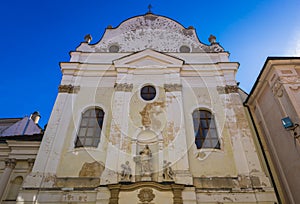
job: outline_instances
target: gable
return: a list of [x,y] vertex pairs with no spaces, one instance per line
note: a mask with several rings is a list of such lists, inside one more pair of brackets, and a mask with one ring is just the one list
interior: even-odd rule
[[113,62],[116,68],[134,68],[138,69],[149,68],[153,69],[158,68],[181,68],[184,62],[183,60],[155,51],[148,49],[147,49],[140,52],[129,55],[116,60]]

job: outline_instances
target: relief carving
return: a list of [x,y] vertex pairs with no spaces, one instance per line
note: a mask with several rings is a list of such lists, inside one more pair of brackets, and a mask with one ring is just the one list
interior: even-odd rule
[[99,162],[95,161],[96,162],[88,163],[84,163],[79,173],[79,177],[100,177],[105,168],[104,165],[100,164]]
[[281,89],[282,85],[282,82],[278,79],[277,79],[272,88],[272,91],[275,96],[281,97],[283,94],[283,90]]
[[282,83],[289,84],[293,84],[300,83],[300,77],[298,76],[286,76],[284,77],[280,77],[279,81]]
[[298,91],[296,90],[300,89],[300,85],[293,85],[289,86],[290,89],[294,91]]
[[150,188],[145,188],[141,189],[138,195],[137,195],[140,200],[142,203],[139,204],[151,204],[148,202],[150,202],[155,198],[155,194],[154,194],[152,189]]

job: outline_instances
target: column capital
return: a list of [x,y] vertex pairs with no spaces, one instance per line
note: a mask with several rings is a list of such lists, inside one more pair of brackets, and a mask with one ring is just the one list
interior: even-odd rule
[[64,93],[75,94],[79,92],[80,88],[80,86],[75,86],[70,84],[68,85],[60,85],[58,89],[59,91],[59,93]]
[[6,160],[5,158],[5,166],[10,168],[13,169],[15,168],[16,163],[16,159],[11,158],[7,158]]

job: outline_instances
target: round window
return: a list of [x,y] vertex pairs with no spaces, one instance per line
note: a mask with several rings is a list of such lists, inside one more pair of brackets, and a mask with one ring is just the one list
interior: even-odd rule
[[189,53],[190,51],[190,47],[184,45],[180,47],[180,52],[183,53]]
[[120,52],[119,51],[119,46],[117,45],[113,45],[109,47],[109,52],[114,53]]
[[146,85],[148,86],[144,86],[141,90],[141,96],[144,100],[149,101],[154,99],[156,95],[156,91],[155,87],[154,87],[150,85]]

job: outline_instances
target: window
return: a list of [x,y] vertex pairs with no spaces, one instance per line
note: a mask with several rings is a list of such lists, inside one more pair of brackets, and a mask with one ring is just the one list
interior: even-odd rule
[[197,149],[206,148],[211,148],[220,149],[220,143],[217,134],[215,123],[213,116],[209,111],[197,109],[193,113],[193,119],[195,138],[195,143],[197,147]]
[[104,116],[104,112],[102,109],[96,108],[92,108],[83,113],[82,116],[80,125],[79,130],[77,135],[77,139],[75,145],[75,147],[97,147],[100,140],[101,133],[103,122]]
[[[23,178],[22,176],[18,176],[13,180],[12,179],[11,184],[9,188],[8,195],[7,193],[6,201],[16,201],[17,199],[18,194],[21,186],[22,186],[23,182]],[[12,202],[10,203],[14,203],[16,202]]]
[[141,90],[141,96],[144,100],[149,101],[154,99],[156,95],[156,91],[155,87],[148,85],[146,86],[144,86]]

